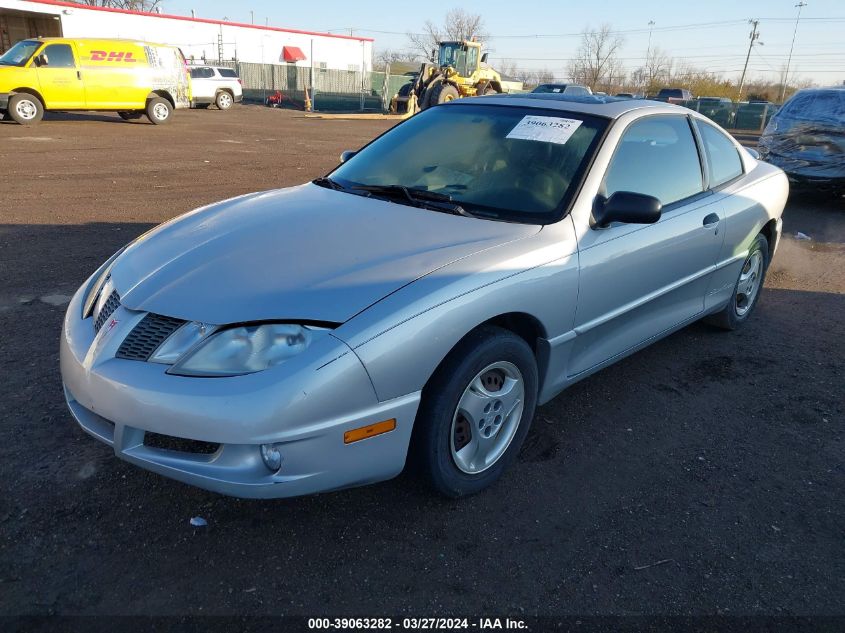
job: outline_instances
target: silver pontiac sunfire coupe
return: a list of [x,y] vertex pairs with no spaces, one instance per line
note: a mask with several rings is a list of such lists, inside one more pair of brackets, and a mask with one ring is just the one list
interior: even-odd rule
[[573,383],[704,316],[729,330],[741,326],[753,311],[781,233],[781,215],[788,193],[787,179],[778,168],[758,161],[721,129],[693,111],[657,102],[535,95],[469,98],[434,107],[401,123],[356,153],[347,152],[331,174],[297,187],[247,195],[189,212],[143,235],[109,259],[77,292],[67,311],[61,341],[61,370],[69,409],[85,431],[110,446],[118,457],[166,476],[221,493],[245,497],[287,497],[370,483],[394,477],[411,458],[437,490],[452,497],[474,493],[494,483],[519,451],[537,407]]

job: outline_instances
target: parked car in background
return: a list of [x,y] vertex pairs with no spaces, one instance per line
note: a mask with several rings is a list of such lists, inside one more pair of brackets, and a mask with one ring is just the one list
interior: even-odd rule
[[795,185],[817,191],[830,191],[835,195],[845,194],[845,86],[826,88],[814,88],[802,90],[793,95],[771,119],[759,140],[759,152],[762,159],[783,169]]
[[540,84],[530,92],[540,94],[540,93],[559,94],[570,96],[587,96],[593,94],[589,87],[576,84],[556,83],[548,83],[544,84]]
[[705,117],[682,107],[639,100],[593,100],[550,93],[462,98],[426,110],[397,125],[358,151],[346,151],[332,173],[300,186],[242,196],[191,212],[155,228],[117,252],[85,281],[69,303],[60,340],[61,372],[68,406],[82,428],[130,463],[181,481],[226,494],[248,497],[287,497],[371,483],[394,477],[411,458],[437,491],[455,497],[475,493],[494,483],[517,457],[539,404],[546,403],[563,389],[700,318],[732,330],[748,322],[763,292],[767,267],[777,247],[789,184],[781,169],[759,161]]
[[125,120],[136,119],[146,115],[153,124],[163,124],[170,120],[173,109],[190,107],[190,77],[185,68],[185,61],[179,47],[132,40],[71,38],[34,38],[20,41],[0,57],[0,113],[8,114],[15,121],[24,125],[36,124],[41,120],[45,111],[115,111]]
[[235,70],[227,67],[205,66],[192,66],[190,70],[193,97],[192,102],[192,108],[207,108],[213,103],[219,110],[228,110],[235,103],[241,102],[243,98],[242,83]]
[[733,127],[735,117],[735,113],[733,103],[731,99],[724,97],[699,97],[683,105],[701,113],[720,125],[726,128]]
[[679,103],[693,99],[692,93],[689,90],[680,88],[661,88],[654,99],[654,100],[667,102],[670,103]]

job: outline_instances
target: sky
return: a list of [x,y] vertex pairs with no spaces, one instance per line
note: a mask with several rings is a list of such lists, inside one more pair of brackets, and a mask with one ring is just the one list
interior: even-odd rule
[[[650,43],[674,57],[686,59],[692,65],[735,78],[740,76],[748,50],[749,19],[759,19],[760,45],[755,45],[749,63],[749,77],[777,81],[788,58],[797,13],[796,0],[563,0],[548,2],[501,0],[471,1],[382,2],[322,0],[318,3],[263,0],[163,0],[163,11],[187,16],[193,8],[198,16],[250,23],[252,9],[255,23],[283,27],[359,35],[374,38],[376,50],[409,48],[406,32],[420,32],[427,19],[439,24],[450,9],[457,8],[482,15],[490,38],[484,42],[492,63],[506,59],[527,70],[548,70],[565,79],[568,60],[576,53],[581,30],[608,24],[624,38],[620,56],[629,72],[643,63],[649,44],[649,21],[653,21]],[[843,84],[845,78],[845,0],[806,0],[808,6],[802,8],[789,75],[821,84]]]

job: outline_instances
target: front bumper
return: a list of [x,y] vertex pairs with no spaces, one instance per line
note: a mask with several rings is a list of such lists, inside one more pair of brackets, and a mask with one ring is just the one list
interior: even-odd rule
[[[68,408],[84,431],[112,447],[116,456],[143,468],[201,488],[233,496],[255,498],[289,497],[372,483],[391,478],[403,470],[420,393],[379,403],[364,367],[348,347],[330,335],[319,340],[304,354],[276,368],[250,375],[227,378],[189,378],[165,374],[167,366],[113,357],[121,341],[145,314],[119,307],[110,320],[117,324],[94,335],[91,318],[81,320],[82,289],[69,304],[61,339],[61,371]],[[344,444],[344,432],[391,418],[396,420],[396,430],[351,444]],[[282,455],[282,467],[274,473],[262,462],[260,445],[273,444]],[[161,436],[176,440],[177,449],[160,447]],[[201,442],[205,451],[194,451],[192,447]]]

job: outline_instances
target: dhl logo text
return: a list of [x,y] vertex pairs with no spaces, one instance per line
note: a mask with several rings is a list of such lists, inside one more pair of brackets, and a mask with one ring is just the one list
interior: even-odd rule
[[91,61],[123,62],[128,63],[134,63],[138,60],[134,58],[132,52],[111,52],[95,50],[91,50]]

